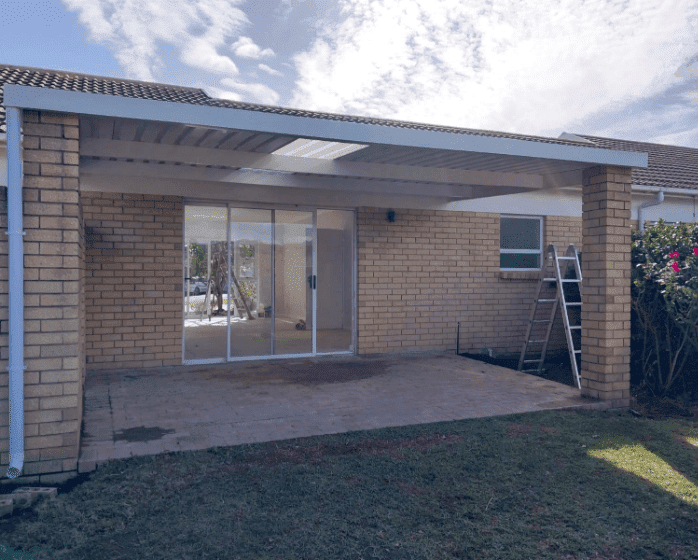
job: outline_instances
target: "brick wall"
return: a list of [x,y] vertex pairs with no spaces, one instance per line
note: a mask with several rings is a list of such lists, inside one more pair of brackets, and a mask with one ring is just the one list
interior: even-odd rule
[[[461,321],[460,346],[462,352],[478,353],[482,348],[491,348],[498,354],[519,354],[523,344],[533,301],[537,291],[538,273],[525,272],[509,274],[499,272],[499,214],[426,210],[396,210],[396,222],[387,222],[384,208],[358,208],[358,354],[416,350],[455,350],[457,322]],[[545,216],[543,250],[551,243],[563,253],[572,242],[582,253],[582,218],[562,216]],[[559,305],[547,352],[568,352]],[[570,312],[571,324],[580,324],[580,313],[572,308]]]
[[[24,397],[25,425],[23,483],[50,483],[64,479],[64,473],[76,472],[79,443],[84,362],[80,341],[80,227],[78,187],[78,118],[74,116],[24,110],[23,134],[24,180],[23,190],[24,266]],[[0,468],[5,471],[9,463],[8,390],[9,339],[8,334],[8,257],[7,236],[3,236],[0,257],[2,288],[0,316],[0,411]],[[0,227],[7,229],[6,205]]]
[[85,258],[86,274],[85,298],[86,316],[86,357],[88,370],[181,365],[182,355],[182,246],[183,206],[181,197],[92,192],[81,192],[86,238]]
[[583,173],[583,226],[584,240],[583,275],[585,279],[582,297],[582,351],[581,356],[582,394],[609,401],[615,406],[628,406],[630,402],[631,266],[631,230],[630,219],[631,197],[631,177],[629,168],[601,167],[586,169]]

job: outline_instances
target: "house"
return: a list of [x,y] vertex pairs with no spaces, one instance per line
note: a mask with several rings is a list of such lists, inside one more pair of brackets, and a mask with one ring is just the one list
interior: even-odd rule
[[[2,230],[9,240],[0,242],[0,366],[1,407],[0,466],[12,476],[41,476],[42,483],[75,471],[79,451],[83,384],[90,371],[320,355],[455,350],[456,322],[461,321],[460,348],[476,352],[485,347],[515,353],[520,351],[545,249],[551,243],[563,251],[571,242],[583,252],[582,393],[621,406],[629,405],[630,311],[630,232],[642,220],[695,221],[695,150],[567,134],[553,138],[322,113],[214,99],[196,89],[0,64],[3,114],[1,131]],[[643,208],[662,195],[662,204]],[[565,348],[562,334],[552,344]]]

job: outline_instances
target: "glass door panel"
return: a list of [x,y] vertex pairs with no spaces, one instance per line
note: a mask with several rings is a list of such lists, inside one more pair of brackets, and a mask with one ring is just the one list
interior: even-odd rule
[[230,283],[232,304],[230,330],[230,359],[248,356],[262,356],[271,354],[272,292],[271,288],[272,270],[272,210],[240,208],[230,208],[230,251],[231,273]]
[[226,344],[228,301],[224,291],[227,276],[226,237],[227,209],[217,207],[185,206],[184,272],[183,291],[184,308],[183,343],[184,360],[203,360],[224,361],[226,357]]
[[352,350],[353,312],[353,212],[349,211],[317,209],[317,353],[348,351]]
[[313,353],[313,291],[312,286],[314,278],[313,267],[314,212],[275,210],[274,260],[274,355]]

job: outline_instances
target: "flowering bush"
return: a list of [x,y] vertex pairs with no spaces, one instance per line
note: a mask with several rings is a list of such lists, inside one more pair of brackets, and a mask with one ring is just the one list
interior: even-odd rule
[[[632,271],[631,302],[634,313],[632,327],[634,373],[640,372],[643,378],[642,384],[650,387],[655,394],[666,394],[681,376],[683,368],[690,356],[698,351],[698,224],[681,223],[676,227],[668,226],[660,219],[658,224],[632,234]],[[642,341],[642,353],[638,350]]]

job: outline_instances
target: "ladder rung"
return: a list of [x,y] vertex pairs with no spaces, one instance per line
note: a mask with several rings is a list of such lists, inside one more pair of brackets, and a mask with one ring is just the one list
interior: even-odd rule
[[557,256],[558,260],[575,260],[575,257],[561,256]]
[[556,299],[539,299],[538,302],[552,302],[556,301]]
[[574,353],[581,353],[581,350],[574,350]]
[[521,372],[538,372],[538,369],[537,368],[535,369],[521,370]]
[[534,320],[531,322],[536,323],[545,323],[552,322],[549,320]]
[[529,344],[534,343],[542,343],[547,341],[545,340],[537,340],[535,341],[529,341]]
[[557,278],[544,278],[543,281],[557,281]]
[[575,282],[579,283],[581,281],[578,279],[561,279],[560,282]]
[[577,305],[581,306],[582,303],[580,302],[566,302],[565,306],[577,306]]
[[536,359],[534,360],[524,360],[523,363],[527,363],[538,362],[542,361],[542,359]]
[[568,328],[573,329],[580,329],[583,327],[579,326],[571,326]]

